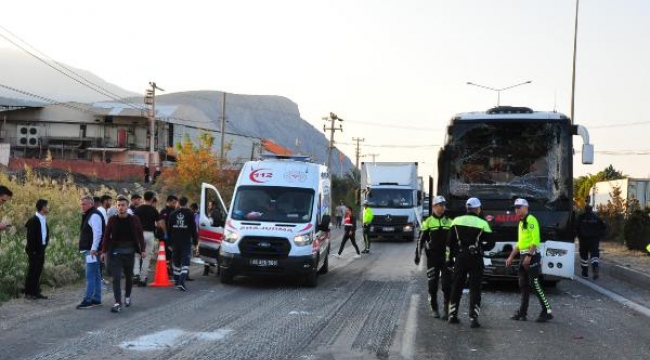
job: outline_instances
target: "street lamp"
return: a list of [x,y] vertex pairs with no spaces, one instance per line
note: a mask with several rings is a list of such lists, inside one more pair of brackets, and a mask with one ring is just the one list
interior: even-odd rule
[[532,81],[528,81],[502,88],[494,88],[478,84],[471,82],[467,82],[468,85],[471,85],[490,90],[497,92],[497,107],[500,106],[500,95],[501,91],[504,91],[519,86],[532,83]]
[[579,0],[576,0],[575,18],[574,25],[574,38],[572,72],[571,102],[570,113],[571,122],[573,125],[574,119],[574,113],[575,95],[576,61],[577,46],[578,24]]

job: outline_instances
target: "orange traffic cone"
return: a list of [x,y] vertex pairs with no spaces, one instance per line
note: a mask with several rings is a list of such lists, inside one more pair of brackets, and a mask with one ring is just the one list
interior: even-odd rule
[[164,241],[160,241],[160,245],[159,250],[157,262],[156,266],[155,279],[153,283],[149,284],[149,286],[156,287],[170,287],[174,285],[170,280],[168,275]]

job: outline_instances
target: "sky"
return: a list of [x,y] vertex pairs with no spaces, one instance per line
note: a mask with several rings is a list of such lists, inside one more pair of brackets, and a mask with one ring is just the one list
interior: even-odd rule
[[[287,97],[298,105],[302,118],[321,130],[330,111],[342,118],[343,131],[335,133],[336,146],[355,162],[355,138],[361,138],[361,161],[391,161],[418,161],[421,175],[436,175],[438,149],[444,142],[444,129],[452,115],[460,112],[485,110],[496,105],[498,92],[466,84],[470,82],[497,89],[532,81],[500,92],[500,105],[526,106],[536,110],[555,110],[570,115],[572,67],[576,0],[339,0],[321,1],[299,0],[184,0],[110,0],[3,0],[0,34],[12,33],[54,60],[92,72],[107,81],[134,92],[142,94],[152,80],[168,93],[195,90],[215,90],[241,94],[276,95]],[[650,177],[650,118],[647,105],[650,95],[650,0],[582,0],[579,7],[574,122],[587,127],[596,151],[594,165],[581,165],[579,152],[574,157],[574,176],[597,173],[610,165],[632,177]],[[575,149],[580,151],[582,139],[574,136]],[[0,37],[0,47],[14,47]]]

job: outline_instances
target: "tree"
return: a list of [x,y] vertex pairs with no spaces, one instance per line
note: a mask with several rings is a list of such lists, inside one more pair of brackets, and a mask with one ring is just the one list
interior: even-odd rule
[[[211,134],[204,132],[199,135],[197,145],[186,135],[182,141],[173,148],[168,148],[168,154],[176,158],[175,167],[163,169],[157,184],[162,192],[186,196],[191,199],[198,200],[202,182],[213,184],[223,191],[225,196],[232,193],[237,172],[230,170],[220,171],[220,160],[212,151],[215,139]],[[232,145],[229,144],[224,148],[228,151]],[[228,167],[224,164],[224,168]]]

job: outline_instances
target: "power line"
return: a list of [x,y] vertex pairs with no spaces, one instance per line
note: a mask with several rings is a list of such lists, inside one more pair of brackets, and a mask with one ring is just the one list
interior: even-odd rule
[[593,126],[589,126],[588,128],[589,130],[594,129],[599,129],[612,128],[623,127],[636,126],[641,125],[650,124],[650,121],[642,121],[638,122],[627,123],[617,124],[607,125]]
[[124,102],[119,96],[92,82],[79,74],[57,62],[14,34],[4,27],[0,26],[1,29],[15,37],[25,44],[49,59],[62,68],[78,77],[77,79],[64,71],[54,66],[50,63],[22,46],[0,32],[0,36],[15,46],[44,64],[68,78],[100,94],[131,107],[138,109],[142,109],[144,108],[133,104]]

